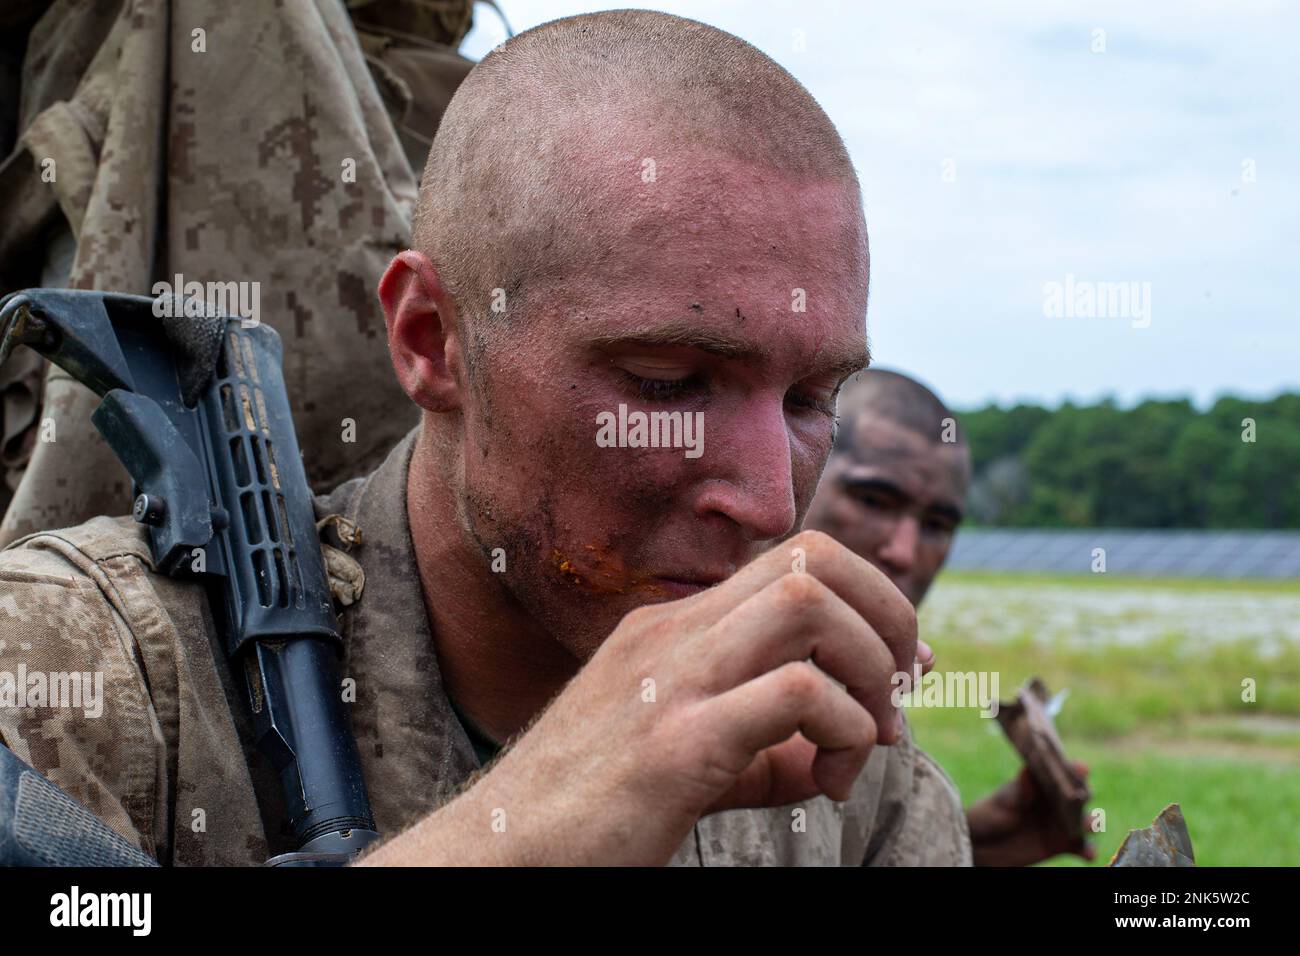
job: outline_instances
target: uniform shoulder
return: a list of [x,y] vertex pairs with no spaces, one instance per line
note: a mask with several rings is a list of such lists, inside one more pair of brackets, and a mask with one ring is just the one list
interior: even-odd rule
[[0,552],[0,574],[22,571],[31,568],[51,569],[62,563],[72,568],[81,567],[87,562],[95,563],[119,557],[134,557],[153,570],[153,561],[146,528],[128,517],[99,516],[73,527],[35,532],[18,539]]
[[[28,535],[0,552],[0,742],[148,853],[155,852],[159,772],[163,737],[128,617],[140,610],[140,598],[131,594],[130,582],[149,578],[150,561],[147,537],[130,519],[97,518],[78,526]],[[146,614],[157,607],[151,597]]]

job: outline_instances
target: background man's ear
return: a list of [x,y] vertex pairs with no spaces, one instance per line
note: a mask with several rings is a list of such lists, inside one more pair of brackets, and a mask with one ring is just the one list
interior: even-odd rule
[[459,323],[454,302],[432,262],[420,252],[408,250],[397,255],[390,263],[379,283],[378,294],[385,316],[390,352],[397,379],[414,402],[428,411],[445,412],[460,408],[467,383]]

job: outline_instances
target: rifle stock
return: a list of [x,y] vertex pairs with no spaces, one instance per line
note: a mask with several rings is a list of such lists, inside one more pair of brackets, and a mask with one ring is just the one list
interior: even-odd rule
[[279,773],[286,814],[299,851],[272,859],[273,865],[345,862],[377,837],[354,739],[344,713],[338,667],[341,642],[281,367],[282,345],[270,327],[212,313],[206,305],[189,300],[160,316],[153,298],[111,293],[34,288],[0,299],[0,362],[20,343],[35,349],[103,397],[91,419],[134,480],[134,518],[147,526],[157,571],[205,584],[235,678],[245,687],[258,745]]

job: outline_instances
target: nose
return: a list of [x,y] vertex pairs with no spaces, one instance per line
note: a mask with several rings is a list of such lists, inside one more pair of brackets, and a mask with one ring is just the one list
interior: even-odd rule
[[[739,525],[751,540],[779,539],[794,529],[796,506],[793,483],[792,449],[782,401],[759,408],[752,402],[746,409],[749,414],[738,415],[721,424],[731,433],[714,439],[711,447],[718,457],[709,463],[711,473],[696,501],[696,514],[701,517],[722,516]],[[704,459],[711,457],[706,449]]]
[[880,560],[892,573],[903,574],[911,571],[916,561],[916,555],[920,532],[919,522],[914,516],[905,514],[899,517],[878,552]]

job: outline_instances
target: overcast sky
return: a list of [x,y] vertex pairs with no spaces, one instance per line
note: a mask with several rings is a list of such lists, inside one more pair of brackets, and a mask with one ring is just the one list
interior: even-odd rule
[[[873,260],[868,330],[876,362],[921,376],[956,406],[1025,399],[1052,404],[1114,395],[1125,403],[1147,396],[1189,396],[1203,404],[1224,391],[1260,398],[1300,386],[1300,52],[1300,3],[1229,0],[1221,2],[897,2],[814,0],[697,0],[640,5],[698,19],[744,38],[787,68],[818,99],[845,139],[862,181]],[[1127,314],[1106,317],[1048,316],[1046,283],[1065,283],[1068,274],[1076,283],[1117,282],[1150,283],[1150,316],[1139,314],[1140,292]],[[561,0],[498,0],[515,33],[559,16],[630,5]],[[482,3],[462,52],[476,60],[507,36],[499,18]]]

